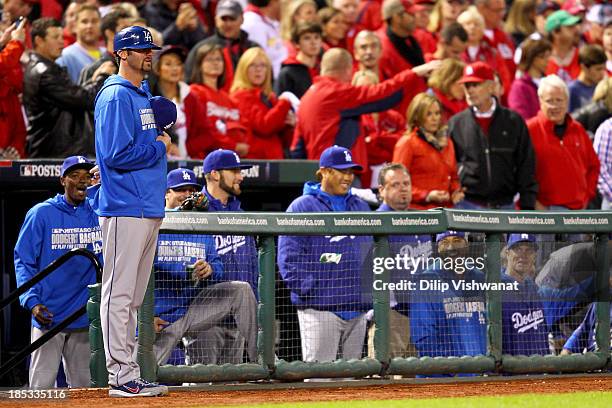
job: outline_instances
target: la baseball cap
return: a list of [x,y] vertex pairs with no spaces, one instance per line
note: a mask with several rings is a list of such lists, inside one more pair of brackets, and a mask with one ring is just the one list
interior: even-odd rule
[[344,147],[334,145],[324,150],[320,157],[319,164],[320,168],[332,168],[341,170],[344,169],[353,168],[359,171],[363,170],[362,166],[354,162],[350,150]]
[[83,156],[70,156],[65,159],[62,164],[61,171],[62,177],[66,176],[66,174],[73,170],[78,169],[83,169],[90,170],[96,165],[91,161]]
[[188,186],[193,186],[199,189],[203,187],[197,183],[196,175],[192,170],[184,168],[179,168],[169,172],[167,176],[167,189],[171,189]]
[[160,132],[167,130],[175,124],[177,118],[177,114],[176,105],[172,101],[162,96],[153,96],[149,101],[154,114],[155,119],[158,131]]
[[240,169],[247,169],[252,167],[252,165],[241,163],[240,158],[237,153],[231,150],[219,149],[208,154],[205,158],[203,164],[203,170],[205,175],[215,170]]
[[510,234],[508,238],[507,246],[509,249],[516,245],[516,244],[524,242],[535,244],[536,242],[536,237],[534,234],[522,233],[513,233],[515,234]]
[[463,77],[459,81],[459,83],[481,83],[487,81],[494,81],[494,72],[492,68],[486,63],[481,61],[477,61],[468,65],[464,67]]
[[436,237],[436,242],[439,242],[444,239],[452,236],[459,237],[465,239],[465,232],[459,231],[449,230],[442,233],[437,234]]
[[562,26],[572,26],[580,22],[580,17],[574,16],[565,10],[559,10],[552,13],[547,17],[545,25],[545,30],[548,34],[553,31]]
[[243,13],[243,9],[240,3],[236,0],[223,0],[217,5],[216,12],[216,17],[231,17],[236,18],[240,17]]
[[384,0],[382,7],[382,14],[383,20],[388,20],[394,15],[400,12],[404,11],[409,13],[413,13],[420,10],[424,7],[415,5],[411,0]]

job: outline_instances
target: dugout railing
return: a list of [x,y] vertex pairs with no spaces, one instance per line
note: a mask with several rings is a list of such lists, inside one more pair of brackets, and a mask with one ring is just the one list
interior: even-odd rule
[[[295,381],[310,378],[358,378],[375,375],[425,375],[469,373],[509,374],[534,373],[586,372],[610,368],[610,306],[608,294],[609,272],[608,234],[612,233],[612,212],[597,211],[545,212],[433,210],[429,211],[358,213],[219,213],[168,212],[159,233],[213,235],[251,235],[259,237],[259,283],[257,363],[228,365],[157,366],[153,350],[155,335],[153,328],[153,278],[139,314],[138,360],[144,378],[168,383],[270,380]],[[502,301],[499,291],[486,291],[486,354],[474,356],[389,358],[389,334],[390,292],[382,290],[372,291],[373,308],[376,327],[374,334],[375,357],[319,363],[277,360],[275,353],[275,294],[276,260],[275,237],[282,235],[365,235],[374,237],[373,256],[386,257],[389,253],[389,235],[436,234],[450,229],[460,231],[484,233],[486,282],[501,282],[501,250],[504,242],[503,233],[565,234],[593,234],[596,258],[596,270],[593,277],[595,293],[600,295],[596,303],[596,351],[565,356],[549,355],[502,355]],[[90,317],[92,382],[94,386],[105,386],[107,382],[102,337],[99,325],[99,287],[91,287],[91,297],[88,307]],[[389,282],[389,271],[385,271],[377,277],[384,282]]]

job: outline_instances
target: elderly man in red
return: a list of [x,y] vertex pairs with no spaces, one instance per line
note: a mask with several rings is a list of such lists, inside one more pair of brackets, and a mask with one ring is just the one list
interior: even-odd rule
[[598,158],[584,128],[568,114],[569,93],[566,83],[556,75],[550,75],[541,80],[538,91],[541,108],[536,117],[529,120],[527,124],[536,156],[536,179],[539,185],[535,210],[577,210],[586,208],[587,204],[595,195],[600,166]]

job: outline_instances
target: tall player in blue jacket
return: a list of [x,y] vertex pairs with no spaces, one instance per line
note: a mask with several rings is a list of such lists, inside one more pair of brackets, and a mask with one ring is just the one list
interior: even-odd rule
[[[448,284],[448,289],[444,291],[440,290],[441,286],[425,288],[415,291],[415,301],[411,305],[411,336],[420,356],[472,356],[486,353],[486,314],[484,292],[456,289],[451,282],[460,280],[473,281],[484,281],[484,275],[479,269],[461,268],[452,268],[446,269],[439,264],[419,275],[417,288],[421,288],[422,281],[431,284],[439,282]],[[468,253],[468,245],[463,232],[448,231],[436,237],[440,259],[466,257]]]
[[[29,210],[20,231],[14,252],[14,260],[17,285],[22,285],[60,256],[73,248],[85,248],[95,253],[101,261],[102,237],[97,217],[86,198],[86,190],[92,180],[89,171],[95,165],[82,156],[70,156],[63,162],[60,180],[65,192],[34,206]],[[97,282],[95,270],[89,259],[74,257],[19,297],[21,305],[32,313],[31,341],[33,342],[87,303],[88,296],[87,285]],[[68,384],[72,387],[86,387],[90,385],[88,323],[88,317],[84,314],[72,324],[32,353],[29,374],[29,384],[31,388],[50,388],[54,386],[60,363],[63,358]]]
[[504,354],[519,355],[530,355],[534,354],[543,355],[550,353],[548,341],[549,326],[546,321],[546,311],[541,301],[538,287],[535,283],[536,267],[536,236],[532,234],[510,234],[508,240],[506,248],[506,267],[502,277],[502,282],[518,282],[518,291],[503,291],[502,296],[503,305],[502,310],[502,350]]
[[[372,306],[361,299],[361,275],[364,257],[371,248],[372,238],[367,236],[280,236],[278,243],[278,264],[281,276],[291,293],[291,301],[297,308],[301,339],[303,360],[307,362],[326,362],[335,360],[340,349],[344,359],[360,358],[365,337],[366,323],[365,312]],[[302,196],[293,201],[286,212],[369,211],[369,206],[361,199],[351,194],[350,189],[354,179],[354,171],[362,168],[352,161],[351,151],[343,147],[333,146],[323,151],[320,160],[320,168],[317,173],[320,183],[306,182]]]
[[109,395],[116,397],[154,396],[167,393],[167,387],[148,382],[140,378],[140,369],[134,358],[137,312],[142,303],[151,272],[157,241],[158,232],[164,215],[164,202],[166,179],[166,153],[171,141],[167,134],[158,135],[157,125],[149,99],[151,95],[143,86],[144,75],[152,70],[152,50],[161,48],[153,43],[150,30],[133,25],[118,32],[114,39],[114,51],[119,67],[118,75],[109,76],[97,97],[94,111],[95,125],[95,146],[101,178],[101,185],[93,200],[103,234],[105,264],[102,282],[101,321],[109,380]]

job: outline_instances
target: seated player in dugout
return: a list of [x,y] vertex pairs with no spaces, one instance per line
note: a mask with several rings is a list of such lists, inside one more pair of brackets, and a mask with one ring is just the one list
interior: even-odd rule
[[524,233],[509,234],[507,245],[502,251],[502,257],[507,262],[502,271],[502,282],[518,282],[517,291],[503,291],[502,296],[502,333],[502,350],[504,354],[517,355],[550,354],[548,339],[549,326],[546,321],[545,309],[541,301],[535,281],[536,275],[536,257],[538,248],[535,235]]
[[[479,268],[483,266],[476,262],[472,265],[468,265],[466,260],[469,253],[468,242],[463,232],[447,231],[436,236],[438,257],[445,262],[433,262],[426,271],[419,275],[410,312],[411,337],[420,356],[443,357],[486,355],[486,313],[484,293],[482,291],[465,289],[459,285],[457,289],[453,283],[463,280],[467,283],[484,281],[484,274]],[[452,265],[447,261],[452,259]]]
[[[256,361],[256,337],[257,333],[256,318],[257,302],[249,284],[245,282],[228,281],[224,275],[223,263],[215,248],[214,237],[207,235],[177,234],[160,234],[155,264],[155,327],[156,335],[154,350],[158,364],[166,363],[180,340],[185,352],[185,363],[192,364],[242,363],[246,338],[248,361]],[[170,172],[167,177],[166,210],[176,210],[190,194],[201,190],[201,186],[197,184],[194,172],[188,169],[179,168]],[[215,337],[215,333],[227,325],[231,326],[236,342],[226,344],[226,348],[212,348],[205,339]]]

